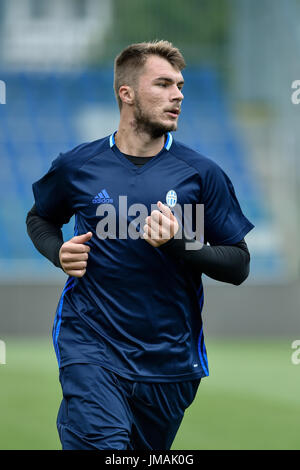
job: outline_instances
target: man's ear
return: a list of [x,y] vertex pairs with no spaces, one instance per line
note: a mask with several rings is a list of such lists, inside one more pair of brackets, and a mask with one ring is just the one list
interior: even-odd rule
[[133,104],[135,95],[134,92],[133,88],[127,85],[124,85],[119,88],[119,95],[122,102],[122,103],[126,104],[131,105]]

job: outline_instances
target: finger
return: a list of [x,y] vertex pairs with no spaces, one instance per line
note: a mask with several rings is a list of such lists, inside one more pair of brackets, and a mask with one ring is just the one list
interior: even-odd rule
[[63,245],[62,251],[69,253],[77,254],[84,253],[89,253],[90,251],[90,247],[86,245],[82,244],[73,243],[71,240],[69,243],[68,241],[64,247]]
[[86,268],[87,264],[87,262],[85,261],[80,261],[78,262],[63,262],[63,268],[69,270],[81,270]]
[[88,253],[82,252],[84,253],[78,253],[62,252],[60,256],[62,260],[66,262],[66,263],[75,262],[87,261],[89,256]]
[[71,259],[72,258],[75,260],[83,260],[88,258],[90,250],[90,248],[84,245],[78,245],[72,244],[74,245],[69,245],[65,247],[62,251],[62,252],[66,257]]
[[169,207],[161,203],[161,201],[158,201],[158,206],[161,210],[163,215],[162,214],[163,219],[162,223],[163,227],[170,227],[166,230],[168,230],[170,234],[168,237],[172,237],[178,232],[179,228],[179,224],[177,219],[175,215],[174,215]]
[[151,233],[156,234],[160,234],[161,230],[161,226],[158,221],[151,217],[153,216],[148,216],[146,219],[146,225],[148,225],[150,227],[151,231]]
[[163,208],[164,212],[162,212],[155,210],[151,213],[151,221],[154,221],[162,226],[170,226],[170,222],[173,223],[174,219],[174,217],[171,211],[167,207],[167,211],[164,209]]
[[64,270],[69,276],[81,278],[86,273],[86,269],[81,269],[83,270]]
[[169,225],[167,226],[163,226],[160,235],[162,240],[168,240],[173,237],[173,231],[174,233],[173,226]]
[[154,221],[160,224],[162,220],[162,214],[161,212],[157,210],[153,210],[150,215],[147,219],[149,219],[149,218]]
[[143,237],[145,240],[146,241],[151,245],[154,247],[158,247],[159,245],[159,243],[152,239],[146,234],[148,233],[145,233],[144,232]]
[[143,228],[144,229],[144,233],[146,233],[148,237],[154,240],[160,238],[160,226],[154,222],[152,222],[152,226],[148,224],[145,224]]
[[70,240],[74,243],[82,244],[88,242],[92,237],[92,232],[88,232],[86,233],[81,235],[75,236]]
[[157,205],[163,214],[169,219],[173,220],[174,218],[174,216],[170,208],[166,205],[165,205],[160,201],[158,201]]
[[157,224],[159,223],[156,221],[151,217],[146,218],[146,222],[158,233],[160,237],[166,239],[171,237],[174,230],[174,222],[168,218],[168,217],[163,214],[161,214],[161,223]]

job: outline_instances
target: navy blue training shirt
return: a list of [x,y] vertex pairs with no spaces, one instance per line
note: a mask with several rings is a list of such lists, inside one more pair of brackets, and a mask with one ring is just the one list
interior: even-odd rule
[[[204,298],[201,274],[190,271],[183,263],[170,257],[144,240],[141,235],[144,220],[159,200],[165,204],[167,195],[169,205],[204,204],[204,220],[205,240],[212,245],[229,245],[239,242],[254,227],[242,213],[230,179],[216,163],[177,141],[168,132],[164,148],[140,168],[127,159],[117,148],[113,135],[90,143],[83,144],[55,159],[48,173],[32,185],[38,214],[56,223],[67,223],[74,213],[76,220],[74,234],[79,235],[91,231],[94,235],[88,243],[90,250],[86,273],[82,278],[69,277],[63,290],[56,312],[53,328],[53,341],[59,367],[74,363],[91,363],[98,364],[126,378],[138,381],[165,382],[189,380],[209,375],[201,314]],[[137,204],[143,204],[149,213],[139,212]]]

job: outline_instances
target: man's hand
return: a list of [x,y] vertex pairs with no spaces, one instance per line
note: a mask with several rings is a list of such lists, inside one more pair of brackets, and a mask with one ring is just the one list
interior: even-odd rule
[[92,232],[87,232],[87,233],[74,237],[63,244],[60,249],[59,253],[59,257],[61,265],[65,273],[71,276],[81,278],[85,274],[90,247],[84,244],[89,241],[92,237]]
[[150,244],[155,247],[158,247],[163,244],[175,236],[179,228],[178,222],[176,218],[171,211],[169,207],[163,204],[159,201],[157,205],[160,210],[155,210],[151,212],[151,215],[146,218],[145,221],[143,238]]

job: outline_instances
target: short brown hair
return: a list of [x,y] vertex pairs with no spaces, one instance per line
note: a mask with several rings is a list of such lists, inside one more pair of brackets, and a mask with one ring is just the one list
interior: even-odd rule
[[181,71],[186,66],[184,58],[178,48],[174,47],[172,43],[164,40],[158,40],[150,42],[145,42],[133,44],[124,49],[116,58],[114,64],[114,90],[120,110],[122,106],[122,102],[119,96],[119,90],[122,85],[131,85],[136,82],[138,76],[137,72],[141,70],[147,59],[150,55],[157,55],[167,60],[172,66],[177,68]]

